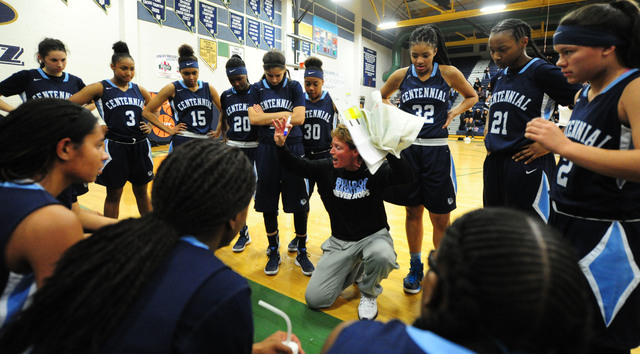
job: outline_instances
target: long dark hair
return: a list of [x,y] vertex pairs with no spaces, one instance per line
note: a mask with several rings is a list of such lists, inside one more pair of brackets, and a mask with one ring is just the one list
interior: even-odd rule
[[547,58],[537,46],[534,41],[532,37],[532,28],[525,22],[519,19],[510,18],[501,21],[497,24],[491,29],[490,34],[493,34],[505,31],[509,31],[517,42],[526,37],[529,39],[527,46],[527,48],[531,48],[534,54],[534,56],[549,62]]
[[448,58],[448,54],[443,35],[439,28],[433,25],[424,25],[413,31],[409,39],[410,47],[416,44],[423,43],[427,44],[437,49],[437,52],[433,60],[433,61],[443,65],[451,65],[450,59]]
[[255,178],[249,161],[240,150],[215,141],[196,139],[177,148],[161,165],[153,185],[152,196],[153,211],[138,219],[128,219],[102,229],[71,247],[58,262],[54,273],[36,293],[31,306],[17,316],[0,335],[0,353],[21,353],[31,346],[49,353],[80,353],[97,352],[123,320],[150,278],[182,235],[194,235],[206,244],[215,228],[225,223],[247,207],[255,189]]
[[616,51],[618,58],[623,65],[629,68],[636,68],[640,67],[640,11],[637,4],[626,0],[621,0],[606,4],[593,4],[585,6],[571,12],[563,17],[559,24],[562,25],[578,25],[597,28],[606,33],[612,33],[626,40],[625,44],[617,46]]
[[60,99],[45,98],[27,101],[11,112],[4,118],[0,120],[0,181],[9,181],[27,179],[38,181],[45,177],[52,167],[57,158],[56,148],[59,141],[68,137],[74,144],[82,144],[86,135],[90,134],[94,130],[97,120],[88,110],[74,103]]
[[578,260],[570,246],[550,227],[539,220],[520,212],[504,209],[487,208],[469,213],[456,220],[446,232],[438,251],[433,271],[439,276],[435,296],[422,316],[413,325],[434,332],[452,341],[482,353],[509,352],[518,351],[548,353],[582,353],[587,338],[590,318],[588,300],[589,291],[585,279],[578,266]]
[[39,61],[40,68],[44,68],[45,64],[44,59],[51,51],[61,51],[67,53],[66,47],[62,41],[57,39],[49,38],[44,38],[38,45],[38,50],[37,54],[44,60]]

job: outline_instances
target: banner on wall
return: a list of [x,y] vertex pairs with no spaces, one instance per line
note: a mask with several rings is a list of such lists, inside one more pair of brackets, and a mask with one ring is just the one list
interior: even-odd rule
[[200,6],[199,10],[199,19],[201,24],[202,24],[212,37],[216,38],[215,37],[217,33],[217,9],[216,7],[199,2]]
[[142,5],[150,12],[152,16],[158,23],[162,25],[166,18],[166,7],[165,0],[142,0]]
[[111,7],[111,0],[94,0],[94,1],[107,15],[107,8],[110,7]]
[[269,25],[263,24],[263,37],[268,47],[272,49],[275,47],[275,27]]
[[[160,108],[158,119],[166,126],[170,128],[175,128],[175,122],[172,114],[172,110],[169,102],[165,101]],[[160,144],[168,144],[171,140],[171,136],[157,127],[153,126],[151,133],[147,134],[150,141]],[[155,92],[149,92],[152,98],[158,94]]]
[[15,65],[20,66],[24,66],[24,61],[19,60],[20,56],[24,53],[24,48],[17,46],[10,45],[4,44],[0,44],[0,64]]
[[217,42],[204,38],[200,38],[199,43],[199,55],[203,60],[212,70],[216,70],[217,66]]
[[260,47],[260,22],[247,18],[247,35],[251,40],[256,47]]
[[265,14],[269,19],[272,23],[273,22],[275,18],[274,9],[274,0],[263,0],[263,7]]
[[241,44],[244,44],[245,35],[244,30],[244,17],[230,12],[229,15],[229,27],[237,39]]
[[314,41],[317,53],[334,58],[337,58],[338,37],[338,26],[319,17],[315,16],[313,18],[313,41]]
[[363,64],[363,85],[370,87],[376,87],[376,66],[377,56],[377,52],[368,48],[364,47]]
[[0,25],[4,25],[9,24],[16,21],[18,17],[17,11],[12,7],[10,5],[0,1]]
[[244,48],[242,47],[237,46],[229,45],[229,58],[235,54],[239,56],[244,59]]
[[178,17],[183,23],[191,33],[195,32],[195,0],[175,0],[174,8],[175,12]]
[[260,13],[260,0],[247,0],[248,7],[252,10],[256,17],[259,17]]
[[156,54],[156,73],[158,77],[166,78],[170,78],[175,80],[179,80],[182,78],[179,69],[178,56],[173,54]]

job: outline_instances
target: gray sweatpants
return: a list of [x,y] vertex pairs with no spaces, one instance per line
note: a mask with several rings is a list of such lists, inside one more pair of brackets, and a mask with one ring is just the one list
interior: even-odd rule
[[331,236],[320,246],[324,252],[315,269],[308,284],[305,295],[307,305],[311,308],[323,308],[331,306],[344,289],[352,285],[357,277],[364,272],[364,277],[362,282],[358,284],[360,292],[369,297],[377,297],[383,290],[380,282],[387,277],[392,270],[400,268],[396,261],[397,256],[394,250],[393,241],[387,229],[382,229],[359,241],[345,241]]

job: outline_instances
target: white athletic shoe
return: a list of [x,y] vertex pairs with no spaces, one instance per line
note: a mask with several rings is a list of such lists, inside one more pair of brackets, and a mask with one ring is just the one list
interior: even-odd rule
[[374,320],[377,316],[378,313],[377,308],[377,302],[376,298],[370,298],[363,294],[361,297],[360,303],[358,309],[358,315],[360,320]]

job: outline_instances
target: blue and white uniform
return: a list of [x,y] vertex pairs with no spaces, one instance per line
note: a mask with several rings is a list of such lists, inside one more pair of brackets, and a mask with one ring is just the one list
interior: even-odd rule
[[503,69],[491,78],[492,92],[485,144],[489,154],[485,160],[483,172],[484,192],[484,205],[510,207],[536,215],[546,222],[549,215],[549,179],[556,163],[553,154],[547,154],[526,165],[512,159],[513,155],[532,142],[523,136],[528,122],[537,117],[550,118],[557,104],[567,105],[573,102],[576,93],[581,86],[569,84],[559,68],[539,58],[534,58],[519,70]]
[[37,69],[23,70],[15,73],[0,83],[0,95],[5,96],[20,95],[23,102],[34,99],[43,98],[55,98],[67,100],[70,96],[84,88],[86,84],[79,78],[64,71],[60,77],[47,75],[42,68]]
[[[579,166],[561,157],[551,183],[552,210],[549,223],[560,231],[571,243],[580,259],[579,263],[593,291],[594,317],[596,343],[608,347],[625,349],[634,348],[640,345],[640,293],[637,287],[640,282],[640,271],[637,261],[640,257],[640,183],[608,177]],[[618,114],[618,104],[623,91],[630,82],[640,78],[640,70],[634,69],[624,73],[591,100],[587,96],[591,86],[586,86],[579,94],[571,117],[564,131],[565,135],[574,142],[610,150],[634,150],[630,127],[620,122]]]
[[474,352],[448,340],[432,332],[409,326],[397,320],[393,320],[387,323],[375,321],[359,321],[344,328],[336,339],[329,353],[381,353],[432,354],[473,354]]
[[[34,99],[45,98],[50,98],[67,99],[85,87],[84,82],[78,77],[65,72],[64,71],[60,77],[48,75],[42,68],[37,69],[23,70],[15,73],[0,83],[0,95],[5,96],[19,95],[24,102]],[[58,200],[64,205],[70,208],[73,203],[77,201],[77,196],[82,195],[88,192],[87,184],[81,183],[74,183],[57,196]]]
[[456,200],[457,184],[454,164],[447,141],[449,132],[441,127],[446,123],[449,107],[450,85],[443,79],[438,63],[434,62],[432,72],[428,79],[424,81],[420,79],[413,64],[408,68],[405,76],[399,87],[400,95],[399,109],[424,118],[424,124],[418,136],[412,145],[401,152],[401,158],[406,160],[412,167],[417,179],[409,185],[386,189],[385,194],[385,200],[398,205],[411,206],[423,205],[431,212],[438,214],[447,214],[456,208]]
[[248,90],[243,92],[238,92],[233,88],[224,91],[221,96],[221,104],[223,111],[226,115],[227,123],[229,127],[227,134],[228,139],[227,144],[231,146],[235,146],[241,149],[250,160],[252,164],[255,162],[255,152],[258,145],[258,126],[251,125],[247,111],[248,105],[249,94],[252,89],[251,85]]
[[200,138],[204,139],[208,138],[207,133],[211,130],[217,128],[219,114],[214,116],[214,105],[211,96],[209,84],[201,81],[197,81],[198,89],[194,92],[181,80],[173,82],[174,88],[174,96],[169,100],[173,113],[175,124],[186,123],[186,130],[173,136],[170,150],[193,139]]
[[[257,149],[256,163],[258,178],[255,200],[255,208],[257,212],[269,213],[278,212],[279,193],[282,192],[283,208],[285,212],[290,213],[305,212],[309,210],[308,203],[308,196],[304,179],[283,168],[280,163],[277,148],[274,141],[274,127],[270,125],[258,126],[258,135],[259,145]],[[293,107],[304,106],[304,97],[301,85],[296,81],[290,81],[286,76],[278,86],[272,87],[265,78],[253,84],[248,95],[248,108],[258,103],[265,113],[282,112],[283,116],[293,113]],[[286,144],[291,152],[298,156],[303,156],[304,150],[300,126],[293,126],[288,133]]]
[[[304,157],[311,160],[327,159],[331,157],[330,153],[332,138],[331,133],[337,124],[337,113],[334,108],[333,100],[327,91],[323,91],[317,102],[312,102],[305,92],[305,121],[302,126],[303,142],[305,153]],[[310,197],[315,185],[315,180],[309,178],[307,191]]]
[[8,182],[0,182],[0,287],[2,294],[0,301],[0,326],[4,325],[10,317],[24,308],[29,298],[36,290],[35,278],[33,273],[19,274],[11,272],[8,268],[6,257],[6,248],[14,231],[22,221],[32,213],[45,206],[60,203],[39,185],[34,183],[26,184],[19,184]]
[[108,79],[101,82],[103,89],[103,93],[101,98],[97,100],[96,105],[108,128],[105,141],[105,150],[109,156],[101,173],[97,178],[96,183],[113,188],[121,188],[128,181],[135,185],[145,184],[153,179],[153,164],[150,143],[140,128],[141,119],[145,100],[137,85],[129,82],[127,90],[123,91]]

